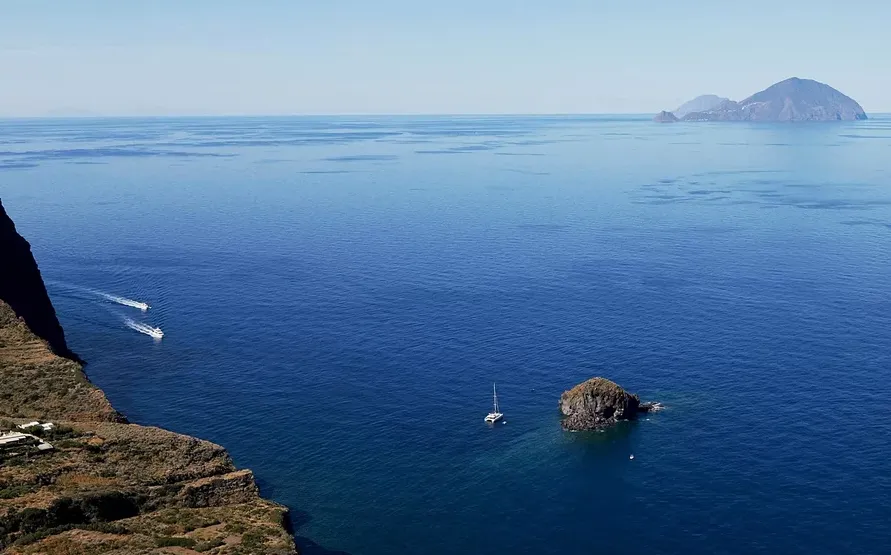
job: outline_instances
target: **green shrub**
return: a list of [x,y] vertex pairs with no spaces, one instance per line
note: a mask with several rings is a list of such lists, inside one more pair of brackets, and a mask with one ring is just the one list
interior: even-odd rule
[[251,530],[243,534],[241,544],[246,547],[251,548],[258,548],[265,544],[265,538],[270,535],[270,531],[264,528],[260,528]]
[[191,548],[196,546],[197,542],[193,538],[165,536],[155,537],[156,547],[180,547]]
[[129,529],[121,525],[109,522],[96,522],[88,525],[78,526],[78,528],[110,534],[123,535],[128,535],[132,533]]
[[65,525],[27,533],[21,535],[15,540],[14,545],[21,546],[37,542],[46,538],[66,531],[72,529],[72,525]]
[[78,435],[73,428],[66,426],[56,426],[50,430],[42,430],[42,428],[36,427],[31,429],[40,429],[43,435],[39,436],[49,440],[60,440],[73,437]]
[[85,446],[78,440],[73,439],[65,439],[58,441],[53,441],[53,446],[62,449],[81,448]]
[[32,492],[36,489],[33,485],[27,484],[9,485],[4,487],[3,484],[0,484],[0,499],[13,499],[27,494]]
[[230,523],[225,526],[225,531],[235,534],[240,534],[245,532],[246,528],[243,524],[239,523]]
[[205,552],[220,546],[224,545],[225,541],[221,538],[216,538],[216,539],[204,541],[197,543],[193,549],[199,552]]

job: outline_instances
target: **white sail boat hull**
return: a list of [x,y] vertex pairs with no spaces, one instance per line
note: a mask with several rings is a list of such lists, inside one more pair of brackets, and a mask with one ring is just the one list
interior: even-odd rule
[[502,413],[490,413],[485,417],[484,421],[487,423],[496,423],[504,418]]

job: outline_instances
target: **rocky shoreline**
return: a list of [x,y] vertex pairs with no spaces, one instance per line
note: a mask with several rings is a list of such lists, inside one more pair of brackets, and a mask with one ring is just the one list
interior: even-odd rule
[[[0,424],[0,434],[7,433],[8,441],[0,445],[0,552],[12,554],[107,553],[119,555],[152,554],[287,555],[296,553],[286,507],[261,498],[251,470],[237,470],[226,450],[214,443],[156,428],[131,424],[110,405],[103,392],[88,381],[79,358],[69,350],[27,241],[19,235],[0,202]],[[45,431],[41,426],[28,427],[25,434],[20,426],[32,421],[51,422]],[[35,449],[30,437],[51,448]]]

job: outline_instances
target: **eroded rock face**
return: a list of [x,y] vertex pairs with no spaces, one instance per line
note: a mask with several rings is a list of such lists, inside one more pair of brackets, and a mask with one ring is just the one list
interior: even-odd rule
[[259,497],[259,492],[252,473],[249,469],[235,471],[227,474],[200,479],[186,485],[179,494],[183,505],[192,508],[209,507],[247,503],[252,501]]
[[627,392],[617,384],[605,378],[595,377],[584,382],[563,393],[560,400],[560,409],[563,416],[562,425],[564,429],[569,431],[598,430],[612,426],[621,420],[629,420],[634,418],[640,413],[652,410],[659,405],[648,403],[641,403],[638,396]]

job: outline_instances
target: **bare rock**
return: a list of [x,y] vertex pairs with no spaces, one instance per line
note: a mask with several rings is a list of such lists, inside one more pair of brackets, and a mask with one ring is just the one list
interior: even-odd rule
[[251,502],[259,496],[258,490],[251,470],[239,470],[227,474],[199,479],[186,485],[180,493],[183,506],[195,508],[229,505]]
[[569,431],[598,430],[612,426],[621,420],[632,420],[640,413],[655,410],[658,403],[641,403],[638,396],[627,392],[617,384],[605,378],[595,377],[584,382],[563,393],[560,400],[560,409],[563,416],[562,425],[564,429]]

